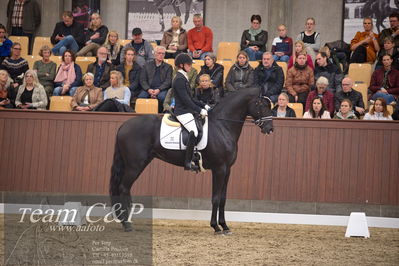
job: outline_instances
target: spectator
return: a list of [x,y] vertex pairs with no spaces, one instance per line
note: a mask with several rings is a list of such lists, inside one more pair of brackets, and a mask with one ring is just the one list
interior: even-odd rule
[[319,50],[321,45],[321,40],[320,35],[319,33],[314,31],[315,23],[315,19],[313,18],[307,18],[306,20],[305,27],[305,31],[301,32],[297,37],[296,40],[298,40],[302,41],[305,45],[307,53],[311,56],[313,62],[316,54]]
[[366,113],[363,119],[366,120],[393,120],[387,108],[387,104],[384,98],[377,98],[374,104],[371,108],[369,112],[370,113]]
[[338,91],[342,91],[341,83],[343,78],[343,74],[340,73],[340,71],[336,65],[331,63],[328,59],[328,55],[327,54],[323,52],[319,52],[316,57],[316,64],[314,72],[315,81],[316,80],[320,77],[326,77],[328,80],[328,86],[327,90],[333,93],[334,94]]
[[282,24],[278,26],[278,30],[279,36],[275,38],[274,39],[272,43],[272,49],[271,51],[273,55],[273,57],[275,61],[288,62],[292,54],[293,48],[293,42],[292,38],[288,37],[287,34],[287,27],[283,24]]
[[23,84],[19,87],[15,102],[16,107],[23,109],[32,109],[45,110],[48,103],[47,95],[43,87],[39,82],[36,71],[32,70],[28,70],[24,75]]
[[178,54],[183,52],[187,52],[188,43],[187,38],[187,34],[186,30],[182,28],[182,19],[178,16],[174,16],[171,20],[172,27],[168,30],[164,32],[160,45],[166,48],[166,53],[165,58],[175,58]]
[[383,98],[388,103],[395,102],[396,98],[398,98],[399,94],[399,71],[392,68],[392,64],[393,60],[391,55],[387,54],[382,57],[383,68],[378,69],[373,72],[369,89],[373,93],[372,98],[374,101],[378,98]]
[[130,89],[132,99],[137,98],[138,95],[141,91],[140,80],[140,76],[142,69],[135,61],[135,52],[134,48],[128,47],[128,48],[124,50],[124,63],[120,65],[115,69],[120,72],[121,72],[124,81],[123,84]]
[[250,20],[251,22],[251,27],[243,32],[241,39],[241,50],[245,51],[248,55],[250,61],[262,60],[262,55],[266,50],[266,46],[268,38],[268,32],[261,29],[261,15],[252,15]]
[[259,86],[261,90],[261,95],[269,98],[274,103],[276,103],[279,95],[280,94],[284,84],[284,73],[281,67],[274,61],[273,56],[271,52],[265,52],[262,57],[262,63],[255,69],[254,74],[255,84]]
[[51,42],[54,46],[52,49],[53,54],[58,56],[63,55],[65,51],[69,49],[75,53],[80,50],[78,49],[84,45],[84,32],[82,24],[78,23],[79,22],[74,21],[73,16],[71,11],[64,11],[62,17],[63,21],[57,23],[54,29],[53,33],[51,37]]
[[310,55],[308,54],[307,53],[305,45],[302,41],[296,41],[295,44],[294,48],[295,50],[289,60],[287,69],[289,69],[293,66],[296,61],[297,56],[301,53],[306,54],[307,64],[312,70],[314,70],[314,66],[313,61]]
[[211,87],[211,79],[209,75],[207,74],[202,74],[199,78],[199,85],[195,90],[194,98],[199,101],[206,105],[212,106],[212,105],[216,104],[217,100],[217,91]]
[[346,74],[348,72],[349,66],[348,58],[350,58],[350,45],[341,40],[337,40],[337,41],[330,42],[325,44],[325,46],[320,49],[319,52],[324,52],[326,53],[328,57],[330,62],[336,65],[340,72],[340,73],[344,73]]
[[108,31],[107,42],[103,45],[107,48],[108,52],[108,58],[114,66],[118,66],[120,63],[120,57],[123,46],[120,44],[119,39],[119,35],[117,31]]
[[132,41],[124,46],[121,53],[120,59],[120,63],[124,63],[124,50],[130,47],[135,49],[136,61],[139,66],[142,67],[148,62],[152,61],[154,58],[152,45],[147,41],[143,38],[143,34],[141,29],[139,28],[134,28],[132,31]]
[[316,89],[310,92],[307,97],[305,111],[308,111],[311,107],[312,100],[317,97],[321,98],[323,102],[323,104],[326,110],[332,115],[334,114],[335,107],[334,106],[334,94],[328,90],[327,89],[328,85],[329,87],[329,82],[327,78],[323,76],[322,76],[317,79],[316,84]]
[[171,87],[172,79],[172,73],[173,71],[172,66],[164,62],[164,58],[166,51],[165,47],[161,46],[157,46],[155,50],[155,59],[147,63],[143,68],[140,75],[140,83],[142,87],[142,91],[139,93],[138,98],[152,98],[157,99],[163,103],[167,92]]
[[[3,60],[1,67],[1,69],[3,69],[7,71],[13,81],[12,85],[13,91],[14,89],[13,95],[16,95],[17,87],[21,85],[23,81],[23,77],[25,73],[29,68],[28,63],[25,59],[21,57],[21,51],[22,49],[20,43],[16,42],[12,44],[11,52],[11,56]],[[15,98],[11,99],[15,101]]]
[[306,58],[306,52],[301,52],[296,58],[296,62],[293,68],[290,68],[287,73],[287,77],[285,85],[289,96],[290,102],[297,103],[302,103],[304,110],[306,104],[306,100],[311,87],[314,85],[314,75],[312,69],[307,65]]
[[3,60],[11,55],[11,50],[12,44],[13,44],[11,40],[7,38],[7,32],[5,27],[3,26],[5,25],[0,24],[0,43],[3,45],[0,45],[0,65],[2,64]]
[[96,62],[89,64],[87,68],[87,72],[93,73],[94,77],[94,86],[97,87],[101,88],[103,91],[110,86],[110,72],[113,68],[113,66],[109,61],[108,63],[107,58],[108,52],[106,47],[101,47],[97,49],[97,57]]
[[40,8],[36,0],[9,0],[7,7],[7,18],[8,16],[7,25],[7,31],[13,36],[27,36],[29,39],[29,55],[33,44],[33,36],[41,23],[41,15]]
[[399,14],[398,12],[394,12],[389,15],[389,18],[390,28],[384,29],[379,35],[379,42],[380,46],[383,46],[385,38],[388,37],[392,37],[394,41],[395,46],[399,47]]
[[203,25],[203,17],[199,14],[195,14],[193,18],[193,22],[195,26],[194,28],[188,31],[188,47],[190,56],[195,59],[199,59],[203,60],[208,53],[212,51],[213,34],[212,30],[208,27]]
[[[173,111],[175,102],[174,101],[174,93],[173,88],[170,88],[167,93],[165,97],[165,99],[163,103],[163,111],[165,112],[169,112],[169,113]],[[194,89],[196,87],[197,81],[199,78],[198,73],[196,69],[192,67],[188,73],[187,71],[187,75],[190,86],[190,88],[194,88],[191,90],[191,95],[193,98],[194,94]],[[176,75],[178,70],[176,66],[173,69],[172,80],[174,79]]]
[[[11,108],[13,108],[14,107],[10,99],[10,93],[12,90],[12,86],[11,88],[12,83],[12,79],[9,76],[7,71],[5,70],[0,70],[0,109]],[[15,100],[15,96],[14,94],[14,98]]]
[[108,30],[107,26],[103,25],[102,24],[102,20],[99,14],[97,13],[93,13],[90,18],[90,23],[87,31],[85,35],[85,40],[84,47],[75,55],[78,56],[93,56],[97,54],[97,50],[99,47],[105,43],[108,32]]
[[335,110],[337,111],[340,109],[341,103],[343,99],[349,99],[352,103],[353,110],[355,113],[357,117],[364,114],[365,112],[363,99],[361,93],[357,91],[352,88],[353,84],[353,81],[349,78],[347,77],[342,80],[342,91],[337,92],[335,95]]
[[319,96],[316,96],[312,101],[310,107],[310,109],[306,112],[304,113],[303,118],[313,118],[326,119],[330,119],[331,117],[330,113],[327,111],[322,100]]
[[341,103],[339,111],[335,114],[334,119],[357,119],[357,118],[353,110],[352,102],[348,99],[343,99]]
[[363,22],[364,32],[357,32],[355,36],[351,42],[351,51],[353,51],[352,55],[350,59],[350,63],[374,63],[375,59],[376,59],[376,55],[380,48],[377,39],[378,35],[372,31],[373,27],[373,22],[371,18],[364,18]]
[[388,36],[390,37],[386,37],[384,41],[383,48],[379,51],[378,56],[378,61],[376,66],[376,70],[384,66],[383,65],[382,60],[384,55],[387,54],[391,55],[393,60],[392,67],[393,68],[397,70],[399,70],[399,47],[395,46],[394,47],[394,42],[392,37]]
[[296,117],[295,111],[291,108],[288,105],[289,100],[289,96],[285,93],[283,91],[278,97],[278,101],[276,106],[272,109],[272,113],[274,117]]
[[226,78],[225,85],[225,90],[230,92],[239,90],[249,88],[255,85],[254,80],[254,72],[253,68],[249,65],[248,54],[244,51],[240,51],[237,56],[237,60],[235,64],[231,67]]
[[56,63],[50,60],[51,52],[51,48],[47,45],[45,45],[40,48],[39,54],[42,58],[42,60],[35,61],[33,67],[33,68],[37,73],[38,78],[40,83],[44,88],[48,97],[52,96],[54,88],[54,78],[55,80],[57,66]]
[[122,104],[130,106],[130,102],[131,94],[129,89],[125,86],[123,86],[123,79],[122,74],[118,71],[113,70],[110,74],[110,87],[107,88],[104,92],[104,100],[110,99],[114,99],[118,102]]
[[72,50],[66,50],[62,56],[62,62],[58,69],[58,71],[54,83],[55,88],[53,94],[53,95],[58,96],[67,94],[71,96],[75,94],[77,87],[82,85],[82,73],[81,69],[79,65],[74,63],[75,61],[75,56]]
[[102,89],[94,85],[94,80],[95,78],[93,74],[88,71],[83,77],[83,86],[78,87],[72,99],[71,106],[74,111],[91,111],[99,104],[103,101],[103,96]]
[[[203,66],[201,66],[201,69],[197,77],[201,76],[203,74],[208,74],[211,78],[211,82],[210,86],[217,89],[219,96],[223,96],[223,84],[224,66],[217,63],[216,62],[216,57],[214,53],[208,53],[205,57]],[[199,84],[198,77],[197,79],[197,83]]]

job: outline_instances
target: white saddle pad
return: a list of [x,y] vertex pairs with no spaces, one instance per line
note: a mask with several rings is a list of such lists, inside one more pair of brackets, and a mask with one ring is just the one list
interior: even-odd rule
[[[167,113],[162,120],[161,124],[160,135],[160,141],[163,148],[173,150],[185,150],[186,148],[182,141],[181,131],[181,127],[171,126],[165,123],[166,116],[170,116]],[[208,136],[208,117],[205,118],[205,123],[203,126],[203,134],[201,140],[195,148],[198,150],[202,150],[206,148],[207,144]]]

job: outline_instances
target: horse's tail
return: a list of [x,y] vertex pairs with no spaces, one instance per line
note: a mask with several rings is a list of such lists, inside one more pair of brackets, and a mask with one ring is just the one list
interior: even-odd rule
[[115,148],[112,167],[111,168],[110,188],[110,192],[109,190],[111,196],[119,196],[120,192],[119,189],[122,178],[124,174],[125,165],[119,148],[118,141],[117,139],[115,143]]

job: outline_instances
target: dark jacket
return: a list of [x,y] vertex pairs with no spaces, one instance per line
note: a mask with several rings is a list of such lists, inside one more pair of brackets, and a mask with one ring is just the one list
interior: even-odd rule
[[[74,63],[74,68],[76,77],[74,82],[71,85],[70,83],[70,88],[75,87],[82,86],[82,72],[80,66],[78,64]],[[54,87],[58,87],[62,86],[62,83],[60,82],[55,82],[54,85]],[[59,70],[59,68],[58,67],[57,74]]]
[[[399,46],[395,47],[393,49],[392,59],[393,57],[392,67],[397,70],[399,70]],[[379,67],[383,67],[382,58],[386,53],[386,50],[382,49],[384,48],[382,47],[379,52],[378,55],[378,59],[376,67],[377,70]]]
[[[285,117],[296,117],[295,111],[291,108],[287,106],[286,109],[286,113]],[[275,117],[277,117],[277,111],[279,106],[277,104],[272,110],[272,115]]]
[[[343,74],[340,74],[340,72],[337,66],[329,62],[328,62],[327,66],[323,67],[322,67],[317,64],[316,64],[315,68],[314,73],[315,84],[316,84],[317,79],[322,76],[326,77],[328,79],[329,83],[327,90],[328,90],[334,94],[337,92],[342,90],[342,85],[341,85],[343,77]],[[312,91],[316,88],[314,84]]]
[[269,76],[266,76],[265,72],[265,68],[263,64],[259,64],[259,66],[255,68],[254,76],[255,84],[259,86],[261,90],[262,96],[264,96],[269,97],[273,95],[277,95],[278,96],[280,94],[283,87],[284,81],[284,73],[281,67],[275,62],[274,61],[271,67],[271,71]]
[[[129,88],[131,92],[132,97],[137,97],[137,96],[140,92],[141,88],[140,81],[140,76],[142,69],[136,62],[134,62],[133,67],[129,72]],[[120,64],[122,65],[117,66],[116,70],[122,73],[123,79],[125,76],[125,71],[124,64]]]
[[174,112],[176,116],[181,115],[187,113],[200,113],[201,109],[205,107],[205,104],[191,97],[191,92],[192,90],[189,84],[189,82],[183,74],[178,71],[172,83],[173,93],[174,91],[175,105]]
[[[40,8],[38,4],[35,0],[25,0],[23,8],[23,12],[22,17],[23,17],[22,24],[22,28],[24,32],[28,33],[33,34],[40,25],[41,23],[41,15]],[[8,1],[7,10],[7,30],[10,34],[11,32],[11,24],[12,14],[14,7],[15,2],[14,0],[10,0]]]
[[[153,80],[153,79],[156,69],[155,59],[154,59],[144,65],[140,75],[140,83],[144,91],[147,91],[152,88],[150,86]],[[161,85],[158,89],[162,91],[164,90],[168,90],[171,86],[172,80],[172,73],[173,71],[172,66],[164,62],[162,62],[160,66]]]
[[[243,50],[249,47],[250,46],[255,46],[259,47],[260,51],[266,52],[266,45],[268,38],[268,32],[263,30],[257,35],[255,37],[255,41],[251,41],[251,36],[249,32],[249,30],[245,30],[242,35],[241,42],[241,50]],[[246,42],[248,39],[249,43],[247,44]]]
[[[387,92],[397,97],[399,96],[399,71],[392,68],[388,75],[388,88],[386,88]],[[379,91],[383,84],[383,80],[385,71],[384,67],[379,69],[375,70],[373,74],[372,75],[369,90],[373,92],[373,94]]]
[[199,77],[203,74],[207,74],[210,76],[212,84],[216,87],[214,88],[222,88],[223,86],[223,80],[224,66],[217,63],[215,63],[213,68],[211,69],[209,69],[209,67],[205,65],[201,66],[201,68],[200,72],[197,76],[197,80],[196,83],[199,84]]
[[205,104],[210,105],[215,105],[218,100],[218,94],[215,88],[209,88],[205,90],[201,90],[201,88],[196,88],[195,91],[194,98],[199,101]]
[[91,40],[92,42],[97,44],[101,46],[102,45],[105,43],[108,32],[108,30],[107,26],[103,25],[102,25],[96,30],[88,29],[85,33],[85,39],[84,43],[85,43],[90,40],[90,37],[94,35],[94,34],[98,32],[100,36],[101,37]]
[[[340,107],[340,105],[343,99],[348,99],[352,102],[353,108],[354,111],[355,109],[355,107],[359,107],[364,108],[364,104],[363,100],[362,95],[361,93],[353,89],[349,92],[345,93],[343,90],[336,93],[335,96],[335,110],[338,111],[339,111]],[[358,116],[360,115],[356,112],[354,113]]]
[[235,91],[241,89],[252,87],[254,84],[254,71],[252,67],[247,63],[246,65],[242,67],[238,66],[238,63],[235,63],[230,69],[227,76],[225,83],[225,91]]
[[[105,62],[105,67],[101,77],[99,86],[103,91],[110,86],[110,71],[113,70],[113,65],[108,62]],[[87,72],[89,72],[93,74],[94,75],[96,75],[96,71],[97,69],[96,65],[98,64],[98,60],[96,60],[96,62],[89,64],[87,68]]]
[[78,23],[75,21],[73,21],[73,24],[69,27],[66,26],[63,21],[57,23],[54,29],[53,33],[51,37],[51,43],[54,45],[59,42],[59,41],[55,39],[57,35],[62,35],[66,36],[68,35],[72,35],[79,46],[81,47],[83,46],[85,42],[85,38],[83,25]]

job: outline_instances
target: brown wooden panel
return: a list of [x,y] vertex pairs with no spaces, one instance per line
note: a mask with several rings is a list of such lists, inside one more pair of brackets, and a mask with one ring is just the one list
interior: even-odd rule
[[[232,169],[228,194],[228,198],[267,200],[370,203],[399,205],[399,124],[395,122],[386,122],[291,119],[274,119],[275,133],[270,136],[264,136],[257,127],[249,123],[245,125],[239,143],[239,150],[236,163]],[[40,191],[99,194],[107,194],[116,133],[119,125],[136,114],[50,112],[10,110],[0,112],[0,147],[2,151],[0,158],[0,189],[8,191]],[[173,197],[210,198],[212,178],[210,171],[204,174],[194,174],[155,159],[144,171],[133,188],[134,194]]]

